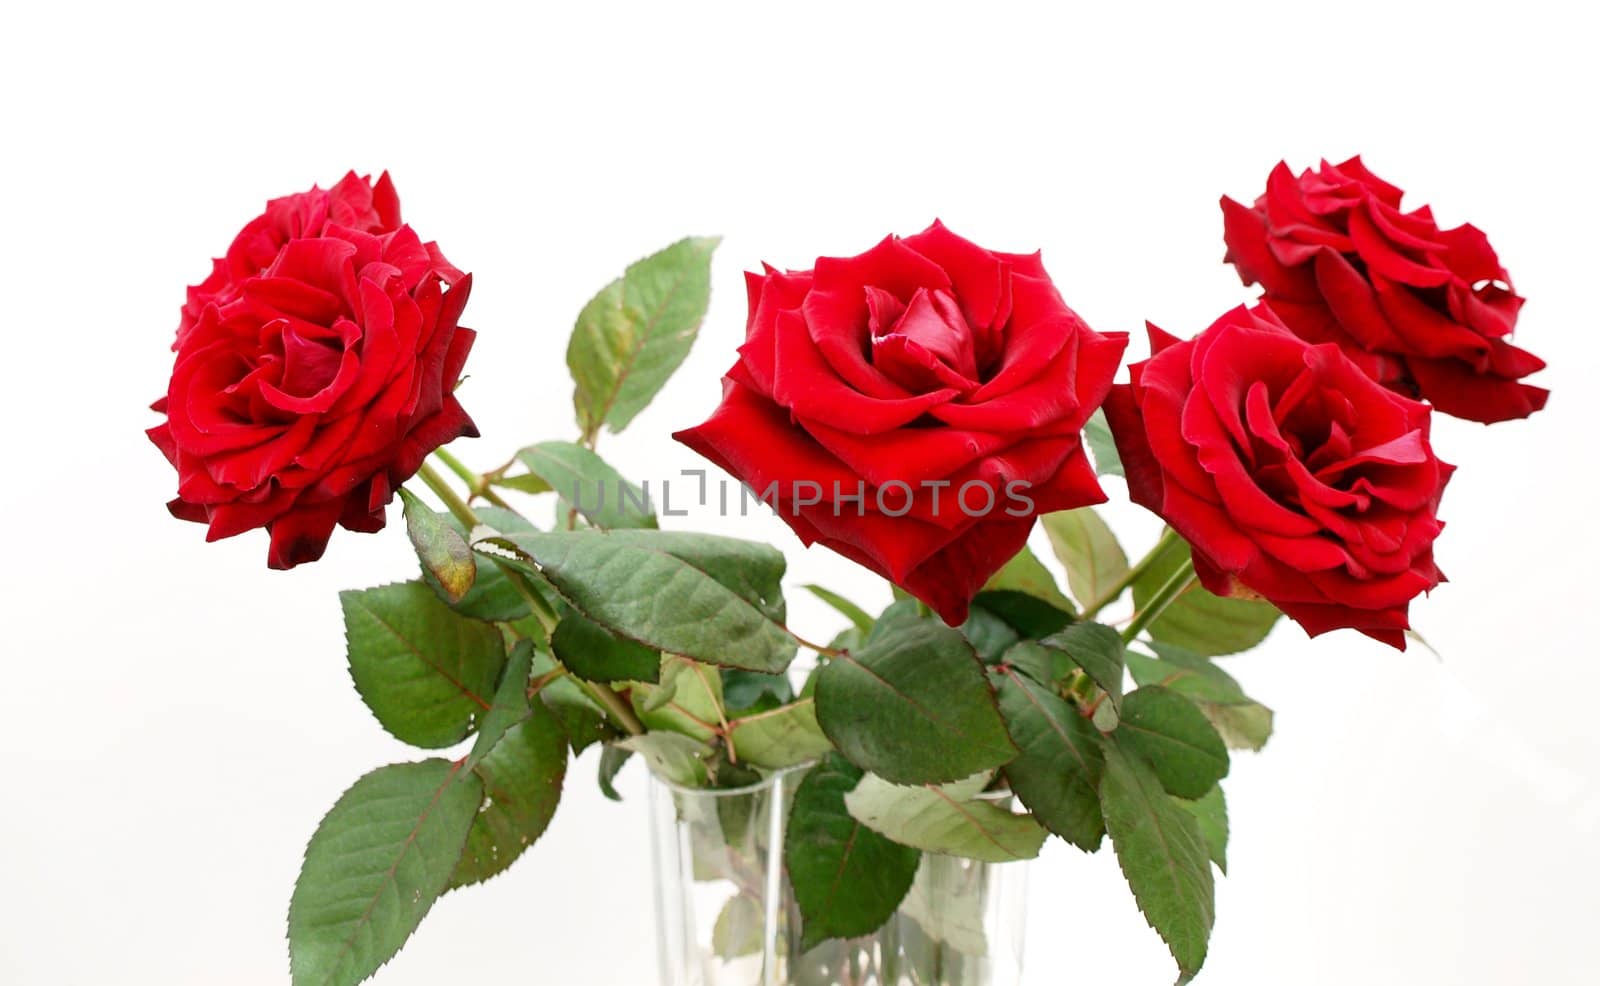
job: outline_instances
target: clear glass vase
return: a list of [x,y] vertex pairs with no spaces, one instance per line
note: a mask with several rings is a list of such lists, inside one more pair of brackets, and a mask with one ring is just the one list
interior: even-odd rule
[[778,774],[750,787],[724,790],[688,789],[652,776],[650,789],[661,985],[670,986],[1019,986],[1021,977],[1026,900],[1026,863],[990,864],[925,853],[914,884],[898,912],[876,934],[846,941],[829,941],[801,954],[799,947],[799,917],[783,868],[784,826],[794,789],[804,775],[803,768]]

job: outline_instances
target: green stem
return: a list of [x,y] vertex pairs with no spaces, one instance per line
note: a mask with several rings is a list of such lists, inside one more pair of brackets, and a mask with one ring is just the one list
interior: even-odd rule
[[493,487],[486,483],[475,494],[493,505],[500,508],[517,512],[513,507],[492,488]]
[[1171,543],[1178,539],[1178,533],[1167,527],[1154,547],[1142,558],[1126,572],[1100,597],[1085,607],[1080,619],[1084,621],[1089,621],[1108,605],[1114,602],[1136,581],[1142,576]]
[[547,636],[553,632],[559,620],[559,615],[539,591],[535,589],[525,574],[508,565],[501,565],[501,570],[538,619]]
[[517,456],[513,455],[511,458],[495,469],[484,474],[483,478],[489,483],[493,483],[503,478],[508,471],[518,462]]
[[527,690],[527,698],[532,699],[547,686],[553,682],[570,674],[564,667],[559,666],[533,680]]
[[1191,560],[1175,571],[1172,575],[1139,610],[1121,635],[1124,643],[1131,642],[1166,610],[1168,606],[1198,580]]
[[848,653],[846,650],[815,644],[791,630],[785,627],[786,633],[803,648],[811,650],[821,656],[830,658],[844,656]]
[[637,736],[646,732],[646,728],[625,699],[608,684],[589,682],[573,675],[573,680],[577,681],[585,690],[594,699],[631,735]]
[[435,450],[433,454],[463,481],[468,486],[469,498],[481,498],[496,506],[506,509],[512,509],[506,501],[493,490],[487,477],[474,472],[446,449],[442,447]]
[[432,454],[448,467],[453,472],[467,485],[470,491],[475,491],[482,481],[480,477],[445,448],[440,446]]
[[[596,422],[592,431],[585,430],[581,437],[581,443],[591,452],[595,452],[599,438],[599,433],[603,423]],[[579,513],[575,505],[568,509],[565,524],[566,530],[571,531],[576,530]]]

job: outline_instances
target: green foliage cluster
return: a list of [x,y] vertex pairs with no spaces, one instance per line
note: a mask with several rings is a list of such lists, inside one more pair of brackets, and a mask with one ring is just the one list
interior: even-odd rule
[[[877,615],[820,586],[805,587],[851,622],[828,648],[807,644],[787,628],[783,554],[763,543],[659,529],[643,492],[594,451],[602,429],[625,429],[687,354],[706,310],[713,239],[686,239],[636,263],[583,307],[568,348],[579,440],[529,445],[499,469],[477,475],[446,454],[466,493],[426,466],[421,476],[451,509],[440,514],[406,491],[406,527],[420,562],[414,580],[341,594],[349,665],[358,693],[383,728],[407,745],[454,754],[381,767],[358,780],[337,802],[312,837],[289,911],[291,962],[295,986],[350,986],[368,977],[399,950],[440,895],[500,874],[539,840],[556,811],[572,758],[598,743],[600,789],[616,799],[615,776],[635,753],[659,775],[682,786],[740,787],[774,771],[804,768],[788,819],[783,861],[802,917],[804,945],[872,933],[900,908],[915,908],[924,853],[1004,863],[1034,857],[1051,835],[1090,853],[1109,839],[1139,907],[1170,948],[1185,979],[1201,969],[1213,920],[1213,869],[1226,866],[1227,818],[1221,787],[1233,748],[1259,749],[1271,731],[1271,711],[1247,697],[1213,658],[1259,644],[1279,615],[1264,603],[1221,600],[1193,586],[1128,640],[1092,616],[1128,593],[1142,606],[1188,562],[1186,546],[1170,537],[1136,565],[1091,508],[1044,517],[1043,528],[1068,580],[1066,591],[1027,548],[983,589],[965,626],[952,629],[906,598]],[[554,523],[542,528],[510,508],[505,494],[558,497]],[[737,949],[749,925],[732,912],[718,926],[718,941]],[[816,652],[815,668],[796,690],[788,669],[802,648]],[[1114,448],[1090,435],[1102,472],[1117,472]],[[566,496],[572,489],[606,490],[599,503]]]

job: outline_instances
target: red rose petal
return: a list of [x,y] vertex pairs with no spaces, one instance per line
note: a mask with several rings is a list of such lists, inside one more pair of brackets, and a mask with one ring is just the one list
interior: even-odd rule
[[1545,407],[1550,393],[1547,389],[1521,383],[1516,380],[1479,375],[1470,366],[1454,360],[1431,360],[1417,358],[1408,360],[1406,365],[1424,394],[1441,412],[1467,420],[1490,423],[1524,418]]
[[1372,271],[1404,283],[1419,287],[1432,287],[1447,283],[1451,276],[1449,271],[1431,266],[1406,256],[1377,229],[1366,209],[1355,209],[1349,215],[1350,235],[1356,251]]
[[776,332],[777,340],[773,398],[796,414],[855,435],[874,435],[902,427],[926,413],[929,409],[954,397],[958,391],[947,388],[896,400],[882,400],[867,396],[852,388],[834,373],[813,342],[804,318],[797,311],[778,312]]

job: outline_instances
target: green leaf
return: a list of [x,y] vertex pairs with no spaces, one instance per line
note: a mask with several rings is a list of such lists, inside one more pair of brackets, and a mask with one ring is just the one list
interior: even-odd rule
[[1001,668],[1014,668],[1031,678],[1034,682],[1049,687],[1054,685],[1062,676],[1063,667],[1069,663],[1062,654],[1036,641],[1024,640],[1015,644],[1002,655],[999,664]]
[[717,737],[719,728],[726,715],[721,688],[721,678],[716,669],[678,655],[667,655],[659,660],[659,684],[640,683],[631,689],[631,698],[639,718],[651,731],[664,730],[682,734],[710,744]]
[[803,922],[801,950],[808,950],[827,938],[851,938],[871,934],[886,922],[903,900],[918,869],[919,851],[891,841],[859,823],[846,809],[845,797],[863,778],[860,770],[835,753],[805,775],[795,792],[786,835],[785,862]]
[[1164,788],[1178,797],[1193,799],[1201,797],[1229,772],[1229,760],[1226,746],[1199,708],[1183,696],[1158,686],[1146,686],[1127,694],[1120,711],[1120,721],[1115,734],[1125,747],[1148,760]]
[[[422,579],[456,612],[464,616],[487,622],[514,622],[528,617],[530,613],[527,603],[498,565],[480,557],[474,551],[476,575],[472,585],[459,600],[452,600],[448,592],[424,563],[422,567]],[[435,518],[465,539],[468,532],[458,519],[447,513],[434,513]]]
[[1114,533],[1092,507],[1083,508],[1044,515],[1041,520],[1056,557],[1066,569],[1069,585],[1075,596],[1084,607],[1096,606],[1129,571],[1129,562]]
[[816,699],[819,722],[830,740],[853,763],[896,783],[915,784],[953,781],[1005,763],[1018,753],[1007,733],[982,666],[969,643],[958,632],[935,620],[897,621],[882,620],[861,650],[831,659],[817,674]]
[[577,756],[590,746],[619,738],[620,732],[612,727],[599,707],[585,695],[575,681],[563,679],[549,684],[540,692],[539,699],[557,718],[567,738],[572,755]]
[[1097,730],[1103,733],[1108,733],[1116,728],[1120,720],[1120,716],[1115,707],[1109,701],[1099,703],[1092,708],[1091,721]]
[[[647,713],[654,712],[664,707],[675,696],[681,674],[686,666],[675,663],[668,674],[662,674],[658,667],[656,684],[642,683],[631,691],[632,701],[638,711]],[[663,655],[662,660],[668,659],[668,655]]]
[[531,473],[526,473],[500,477],[493,480],[493,485],[533,495],[551,492],[554,488],[542,478]]
[[1040,642],[1062,653],[1097,685],[1109,695],[1112,708],[1120,710],[1122,700],[1124,669],[1124,648],[1120,636],[1114,629],[1099,623],[1077,623]]
[[839,594],[819,585],[805,583],[802,587],[851,621],[854,626],[864,633],[870,632],[874,622],[873,618],[861,607]]
[[[573,756],[578,755],[590,745],[619,738],[620,732],[610,725],[600,707],[586,694],[578,681],[569,674],[548,681],[538,693],[538,700],[555,715],[567,737]],[[534,658],[531,672],[534,677],[546,676],[557,669],[556,661],[547,653],[537,653]]]
[[533,642],[523,639],[513,647],[489,712],[483,718],[475,743],[464,763],[481,781],[486,792],[450,884],[451,889],[487,879],[508,867],[546,828],[558,802],[567,763],[567,739],[558,719],[543,702],[529,703],[528,691],[535,652]]
[[500,632],[488,624],[460,616],[419,581],[340,593],[350,668],[358,692],[385,729],[404,742],[427,749],[451,746],[469,735],[477,717],[487,711],[507,658]]
[[491,504],[478,504],[475,509],[476,516],[484,525],[504,534],[533,532],[538,529],[534,523],[515,511]]
[[618,433],[648,404],[689,352],[707,310],[710,288],[710,260],[719,238],[687,238],[629,266],[623,276],[605,287],[581,310],[567,349],[567,362],[575,383],[574,403],[580,425],[586,438],[598,434],[603,423]]
[[476,775],[440,758],[382,767],[360,778],[334,805],[310,840],[288,912],[292,982],[297,986],[354,986],[374,973],[398,951],[446,887],[467,839],[484,791]]
[[[1259,600],[1218,597],[1196,583],[1174,600],[1150,626],[1148,631],[1154,640],[1186,649],[1200,656],[1220,656],[1250,649],[1265,639],[1281,613],[1269,603]],[[1180,538],[1172,538],[1159,547],[1157,556],[1133,584],[1134,601],[1140,608],[1190,557],[1190,546]]]
[[817,723],[814,700],[808,698],[767,711],[730,721],[729,741],[740,762],[766,769],[778,769],[795,766],[818,758],[833,750],[832,745]]
[[1194,816],[1167,795],[1150,767],[1136,756],[1123,752],[1115,742],[1105,744],[1106,770],[1099,790],[1107,830],[1122,870],[1144,916],[1170,948],[1185,978],[1193,978],[1204,964],[1215,913],[1214,884],[1208,850]]
[[462,535],[441,520],[437,514],[407,489],[402,486],[399,490],[409,537],[424,569],[432,575],[451,602],[459,602],[471,588],[476,578],[476,566],[473,554]]
[[450,885],[454,888],[481,882],[505,870],[546,830],[558,805],[567,766],[567,739],[553,713],[540,702],[529,706],[525,717],[510,727],[472,769],[482,782],[484,795]]
[[516,455],[530,471],[545,480],[551,488],[561,493],[565,503],[574,508],[593,526],[608,529],[626,528],[653,529],[658,526],[648,491],[627,480],[593,451],[583,446],[568,442],[550,441],[523,448]]
[[614,786],[615,778],[632,755],[632,751],[616,745],[607,745],[601,751],[598,770],[598,784],[603,795],[610,800],[620,803],[623,799]]
[[669,782],[691,788],[708,786],[709,776],[706,762],[712,751],[709,746],[697,740],[677,733],[652,731],[618,741],[616,745],[626,750],[640,754],[653,772]]
[[724,706],[730,716],[736,717],[769,710],[792,701],[795,697],[791,683],[786,675],[760,673],[724,667],[721,671],[724,695]]
[[997,863],[1036,857],[1048,833],[1031,816],[1014,814],[989,801],[973,800],[987,781],[987,772],[949,785],[907,787],[893,784],[870,773],[844,798],[850,815],[867,827],[903,845],[926,851]]
[[599,682],[633,681],[654,682],[659,675],[661,659],[659,651],[619,636],[589,620],[580,613],[569,610],[555,627],[550,643],[554,654],[570,672],[585,680]]
[[1076,613],[1072,603],[1060,590],[1054,578],[1026,543],[1022,550],[993,575],[983,587],[983,591],[1011,591],[1020,592],[1045,602],[1055,608],[1069,614]]
[[535,644],[525,639],[517,641],[510,651],[502,677],[491,703],[491,707],[480,721],[475,742],[464,764],[470,769],[475,767],[495,746],[508,730],[529,714],[528,690],[535,653]]
[[714,954],[725,959],[733,959],[759,952],[764,944],[765,926],[765,913],[760,903],[753,897],[740,893],[726,902],[715,921],[712,932],[712,946]]
[[1050,831],[1083,850],[1093,852],[1098,848],[1104,831],[1097,791],[1104,765],[1100,735],[1074,706],[1012,668],[996,668],[990,672],[997,688],[1001,710],[1020,755],[1002,768],[1014,794]]
[[1263,748],[1273,732],[1274,712],[1269,708],[1254,701],[1229,705],[1207,702],[1198,703],[1199,708],[1229,748],[1257,751]]
[[785,566],[783,555],[767,545],[707,535],[658,531],[582,532],[512,534],[501,540],[532,561],[571,604],[591,620],[619,634],[656,649],[720,665],[765,672],[781,672],[794,657],[798,645],[782,624],[784,610],[780,582]]
[[1241,704],[1249,701],[1236,680],[1209,660],[1178,649],[1158,647],[1162,657],[1153,657],[1130,651],[1124,659],[1134,680],[1141,686],[1158,685],[1197,701],[1231,704]]
[[1273,720],[1272,710],[1248,698],[1236,680],[1211,661],[1181,649],[1157,643],[1156,648],[1161,657],[1155,658],[1133,652],[1127,654],[1128,668],[1139,685],[1159,685],[1190,698],[1211,723],[1229,748],[1259,750],[1271,735]]
[[969,608],[969,618],[959,629],[963,636],[971,643],[979,658],[985,664],[995,664],[1004,652],[1020,639],[1018,634],[1008,623],[980,606],[974,605]]
[[1125,472],[1106,417],[1102,409],[1097,409],[1087,422],[1084,429],[1084,439],[1090,451],[1098,474],[1124,476]]
[[998,617],[1025,639],[1036,640],[1060,631],[1073,621],[1073,614],[1027,593],[1010,589],[994,589],[978,592],[972,604]]
[[866,635],[867,639],[896,632],[907,627],[914,626],[928,621],[928,617],[924,616],[925,606],[913,597],[906,596],[902,598],[898,597],[880,613],[872,628]]
[[[425,565],[422,570],[423,578],[457,613],[487,622],[516,622],[528,618],[531,612],[525,599],[509,579],[498,561],[475,552],[476,579],[462,600],[451,602],[448,594]],[[485,504],[476,507],[476,513],[485,526],[476,532],[481,539],[485,529],[491,528],[497,532],[512,532],[534,530],[532,524],[513,511]],[[436,517],[466,539],[471,532],[455,517],[447,513],[436,513]]]
[[1221,785],[1217,785],[1202,798],[1192,801],[1179,799],[1177,803],[1194,816],[1200,833],[1206,844],[1211,859],[1222,873],[1226,875],[1226,848],[1229,834],[1226,801]]

